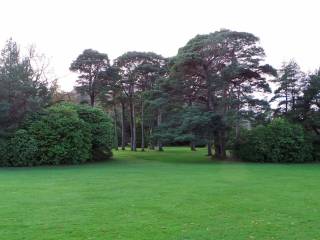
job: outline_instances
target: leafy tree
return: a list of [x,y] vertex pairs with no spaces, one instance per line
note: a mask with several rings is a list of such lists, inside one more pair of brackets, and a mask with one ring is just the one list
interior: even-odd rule
[[81,73],[77,81],[78,84],[77,89],[79,92],[88,94],[90,98],[90,106],[94,107],[97,95],[100,93],[103,86],[102,81],[100,74],[110,68],[110,64],[109,60],[108,55],[91,49],[85,49],[83,53],[78,56],[76,60],[73,61],[70,67],[70,71]]

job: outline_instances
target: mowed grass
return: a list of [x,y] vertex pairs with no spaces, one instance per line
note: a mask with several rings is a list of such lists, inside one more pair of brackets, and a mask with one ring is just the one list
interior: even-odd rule
[[179,239],[183,240],[244,239],[291,239],[307,240],[320,239],[320,165],[313,164],[299,165],[250,164],[246,163],[219,163],[206,158],[204,148],[192,153],[188,148],[165,148],[165,152],[139,152],[121,151],[115,152],[114,160],[110,162],[77,166],[22,168],[0,168],[0,239],[8,240],[85,239],[121,239],[140,240],[144,239],[161,240]]

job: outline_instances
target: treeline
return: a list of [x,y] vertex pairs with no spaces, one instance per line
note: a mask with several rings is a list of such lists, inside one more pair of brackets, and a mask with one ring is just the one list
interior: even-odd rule
[[[230,156],[248,161],[271,162],[304,162],[317,160],[320,152],[320,117],[319,113],[320,81],[320,70],[310,74],[303,73],[296,62],[292,61],[283,64],[279,70],[265,63],[265,53],[257,37],[250,33],[225,30],[221,30],[213,33],[196,36],[179,49],[176,56],[169,58],[150,52],[128,52],[111,61],[106,54],[90,49],[85,50],[70,64],[70,70],[79,74],[74,92],[66,93],[60,90],[56,81],[49,81],[46,72],[47,65],[32,48],[23,57],[15,41],[9,40],[1,52],[0,64],[0,154],[2,159],[7,159],[7,165],[29,165],[22,160],[25,153],[29,151],[33,153],[40,147],[47,159],[52,156],[52,163],[48,160],[46,164],[64,163],[63,156],[71,163],[96,160],[100,157],[106,159],[111,155],[110,147],[125,149],[128,145],[133,152],[140,148],[142,152],[147,148],[163,151],[163,145],[190,145],[190,149],[194,151],[199,146],[207,146],[208,155],[220,160]],[[77,106],[61,104],[61,102],[71,102],[88,105],[83,115]],[[36,124],[51,126],[47,133],[34,132]],[[77,159],[72,158],[72,151],[80,147],[87,152]],[[76,137],[72,125],[85,126]],[[36,154],[37,162],[30,165],[40,164],[42,157]],[[64,121],[70,128],[66,130],[70,135],[64,134]],[[52,113],[52,119],[60,116],[63,120],[49,121]],[[114,122],[106,116],[101,109],[109,113]],[[22,163],[10,162],[13,158],[20,159]],[[102,133],[100,140],[95,140],[94,136]],[[271,90],[270,84],[276,87],[275,92]],[[57,127],[54,122],[59,123],[59,130],[54,131]],[[35,143],[35,148],[25,148]],[[60,146],[49,151],[53,145]],[[86,115],[91,116],[89,123]],[[78,137],[84,134],[87,138]]]
[[[208,154],[221,159],[226,158],[229,151],[237,154],[240,144],[244,144],[250,140],[243,138],[248,135],[245,131],[260,125],[266,125],[276,118],[286,118],[288,128],[296,128],[295,123],[303,127],[302,136],[304,144],[312,145],[312,149],[316,149],[319,142],[319,72],[309,75],[304,74],[293,60],[285,64],[279,71],[265,63],[265,53],[257,37],[250,33],[222,30],[210,34],[198,35],[181,48],[176,56],[170,58],[166,58],[151,52],[128,52],[117,58],[111,64],[107,55],[90,49],[84,51],[71,65],[70,70],[80,74],[76,89],[81,93],[89,96],[88,102],[93,106],[97,104],[102,105],[112,113],[115,123],[115,148],[121,147],[123,150],[129,142],[132,151],[136,151],[138,145],[143,152],[145,148],[163,150],[163,144],[190,144],[191,150],[195,150],[197,145],[206,145],[208,149]],[[271,81],[275,83],[277,88],[273,94],[273,98],[269,101],[267,96],[272,93],[270,86]],[[271,109],[270,105],[274,101],[277,105],[277,109]],[[291,141],[292,136],[285,136],[285,140]],[[240,153],[238,157],[245,158]]]

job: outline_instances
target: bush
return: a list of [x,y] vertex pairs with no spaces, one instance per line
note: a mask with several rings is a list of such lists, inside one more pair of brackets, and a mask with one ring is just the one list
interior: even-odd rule
[[9,164],[9,162],[8,162],[10,158],[8,155],[9,151],[8,150],[9,145],[7,140],[5,139],[0,139],[0,166],[8,166]]
[[28,129],[29,134],[37,141],[38,149],[38,164],[51,164],[55,165],[62,164],[76,164],[85,162],[90,159],[91,139],[90,127],[84,121],[80,119],[75,109],[70,105],[57,105],[46,109],[44,114],[37,120],[31,123]]
[[298,125],[292,124],[282,119],[277,119],[266,126],[258,126],[252,130],[248,130],[243,133],[239,141],[236,145],[234,151],[236,156],[242,160],[246,161],[257,162],[293,163],[299,163],[312,161],[312,145],[304,132],[303,128]]
[[7,161],[6,165],[9,166],[31,166],[35,164],[36,162],[38,150],[38,145],[36,140],[25,130],[21,129],[16,132],[14,136],[10,141],[7,147],[7,151],[8,150],[6,155]]
[[1,144],[5,147],[0,151],[1,157],[0,165],[11,166],[53,165],[64,164],[78,164],[90,161],[105,160],[111,157],[112,135],[112,122],[102,110],[85,106],[79,106],[71,104],[58,104],[46,109],[40,114],[34,115],[37,117],[29,118],[28,122],[24,125],[24,129],[18,130],[10,140],[5,144]]
[[91,152],[93,161],[99,161],[108,159],[112,156],[113,134],[114,134],[113,129],[112,121],[103,111],[98,108],[93,108],[86,105],[80,105],[75,107],[80,118],[87,123],[90,127],[92,138],[92,150]]

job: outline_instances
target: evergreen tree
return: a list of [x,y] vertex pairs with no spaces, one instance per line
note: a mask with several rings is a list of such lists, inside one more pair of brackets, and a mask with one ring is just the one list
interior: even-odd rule
[[148,52],[127,52],[121,56],[116,59],[114,65],[119,69],[119,73],[121,77],[120,84],[123,92],[127,99],[129,105],[130,117],[130,122],[131,150],[136,151],[136,119],[137,102],[139,102],[140,107],[141,111],[141,119],[142,145],[142,149],[144,149],[144,99],[143,101],[144,96],[143,92],[147,91],[147,90],[152,88],[156,79],[161,75],[161,71],[162,67],[165,63],[165,59],[161,56],[154,53]]
[[286,115],[290,110],[295,110],[297,101],[299,97],[302,93],[302,87],[301,85],[304,79],[304,75],[301,71],[299,65],[294,61],[292,60],[288,63],[284,63],[282,67],[279,71],[279,77],[274,81],[278,84],[278,88],[274,91],[274,96],[270,101],[278,101],[278,106],[276,110],[276,115],[282,115],[282,114]]
[[225,123],[220,124],[221,128],[214,131],[212,139],[208,138],[208,155],[211,155],[211,150],[212,140],[214,140],[215,154],[217,158],[226,158],[227,126],[231,127],[228,118],[231,112],[236,112],[238,117],[241,109],[247,108],[250,101],[254,96],[254,93],[258,91],[269,91],[270,89],[265,77],[266,74],[274,74],[274,70],[271,66],[262,64],[265,57],[264,51],[258,44],[259,39],[250,33],[222,30],[220,31],[203,35],[198,35],[189,41],[183,48],[179,49],[178,54],[174,60],[171,69],[172,75],[178,82],[179,90],[185,98],[192,102],[205,106],[205,111],[220,115],[220,120]]
[[7,41],[5,46],[1,52],[0,59],[0,135],[6,136],[14,131],[19,125],[28,113],[37,111],[50,102],[51,95],[45,74],[45,67],[38,68],[32,65],[36,57],[34,54],[34,49],[30,49],[30,55],[25,57],[21,56],[19,46],[11,39]]
[[110,64],[109,60],[108,55],[91,49],[85,49],[83,53],[78,56],[76,60],[73,61],[70,67],[70,71],[81,73],[77,81],[78,85],[76,88],[78,92],[87,94],[90,98],[90,105],[93,107],[95,104],[96,98],[102,90],[103,84],[102,85],[100,74],[110,68]]

